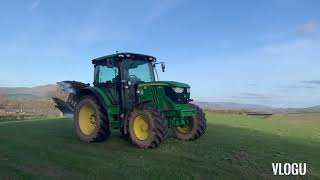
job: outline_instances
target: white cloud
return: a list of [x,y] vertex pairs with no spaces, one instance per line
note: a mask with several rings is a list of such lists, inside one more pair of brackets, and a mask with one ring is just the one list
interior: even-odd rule
[[28,6],[28,10],[31,11],[32,11],[39,7],[41,0],[35,0]]
[[308,21],[310,22],[307,22],[304,24],[303,25],[299,30],[300,32],[305,33],[313,33],[317,31],[318,30],[318,26],[317,22],[313,21]]
[[151,9],[149,13],[146,18],[146,21],[151,21],[155,19],[156,18],[157,18],[167,11],[170,7],[172,2],[172,0],[159,0],[155,2],[151,8]]
[[261,55],[267,56],[271,56],[284,57],[292,57],[292,59],[301,58],[305,60],[309,57],[315,57],[320,51],[320,42],[316,39],[297,38],[299,39],[290,40],[282,42],[277,42],[268,44],[260,48],[259,47],[257,52]]

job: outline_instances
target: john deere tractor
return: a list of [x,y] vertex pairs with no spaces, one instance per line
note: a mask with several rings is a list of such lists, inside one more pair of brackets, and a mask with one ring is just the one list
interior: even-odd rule
[[183,140],[195,140],[204,134],[206,127],[206,120],[205,115],[199,107],[190,103],[190,86],[186,84],[172,81],[160,81],[156,80],[157,72],[156,68],[157,64],[161,65],[163,72],[165,68],[164,63],[157,62],[155,57],[140,54],[128,53],[118,53],[111,55],[105,56],[92,60],[94,67],[94,79],[93,86],[79,82],[73,81],[67,81],[59,82],[61,89],[68,93],[68,99],[64,101],[58,98],[53,98],[56,103],[56,107],[60,109],[65,115],[72,115],[75,131],[80,140],[87,142],[100,142],[106,140],[110,134],[110,128],[119,129],[122,134],[130,138],[133,144],[141,148],[155,148],[165,139],[168,133],[168,128],[173,128],[176,138]]

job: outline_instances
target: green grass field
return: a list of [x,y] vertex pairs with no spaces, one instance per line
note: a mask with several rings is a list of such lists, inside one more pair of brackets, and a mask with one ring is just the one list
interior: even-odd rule
[[65,119],[38,120],[32,121],[0,123],[0,179],[139,179],[258,179],[274,179],[271,162],[307,162],[307,176],[301,177],[288,177],[291,178],[320,179],[320,113],[304,114],[277,115],[264,119],[242,115],[207,113],[208,127],[205,135],[198,141],[184,142],[174,139],[172,135],[158,148],[149,150],[138,149],[132,145],[124,138],[120,138],[120,133],[114,132],[107,142],[91,144],[84,143],[77,140],[72,129],[72,122]]

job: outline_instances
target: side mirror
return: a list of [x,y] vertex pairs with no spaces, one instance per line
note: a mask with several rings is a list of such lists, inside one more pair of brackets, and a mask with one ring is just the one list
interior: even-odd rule
[[165,72],[165,68],[166,68],[164,63],[161,64],[162,70],[164,72]]

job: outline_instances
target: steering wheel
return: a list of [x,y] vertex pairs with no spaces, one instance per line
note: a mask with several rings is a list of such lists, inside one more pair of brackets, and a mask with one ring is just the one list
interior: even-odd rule
[[132,74],[133,75],[129,75],[129,81],[131,81],[131,84],[135,84],[139,82],[140,80],[136,75]]

